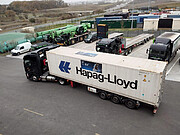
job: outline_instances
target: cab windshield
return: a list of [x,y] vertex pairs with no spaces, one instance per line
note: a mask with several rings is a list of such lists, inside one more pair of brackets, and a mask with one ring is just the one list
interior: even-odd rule
[[21,47],[17,46],[16,45],[15,50],[19,50],[20,48]]
[[87,39],[91,39],[92,38],[92,34],[89,34],[87,37]]
[[150,48],[150,53],[151,55],[155,55],[158,56],[156,55],[161,56],[165,56],[165,51],[159,51],[151,49]]

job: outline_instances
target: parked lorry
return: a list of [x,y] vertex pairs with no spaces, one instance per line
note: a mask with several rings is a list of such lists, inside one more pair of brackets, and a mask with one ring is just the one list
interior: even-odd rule
[[57,28],[44,31],[36,32],[35,36],[36,34],[36,37],[38,37],[42,36],[44,41],[50,41],[51,39],[50,40],[51,36],[50,38],[51,33],[55,32],[56,31],[62,30],[68,28],[75,26],[73,25],[68,25],[64,27],[61,27]]
[[60,45],[71,45],[76,43],[79,42],[83,41],[85,37],[86,38],[88,35],[88,29],[90,26],[90,24],[88,23],[84,23],[86,24],[83,24],[75,26],[68,28],[62,30],[56,31],[55,32],[51,34],[51,37],[53,41],[53,43],[56,43]]
[[[152,34],[141,34],[137,36],[130,39],[131,40],[126,41],[126,39],[121,36],[113,36],[113,34],[111,38],[104,38],[100,40],[96,43],[96,50],[97,52],[101,52],[117,54],[121,54],[126,56],[132,52],[133,48],[138,47],[136,46],[141,45],[145,43],[151,39],[152,39],[154,35]],[[115,35],[119,33],[114,33]]]
[[96,51],[98,52],[102,52],[111,53],[115,54],[119,52],[119,47],[121,44],[121,40],[123,37],[123,33],[112,33],[114,34],[110,34],[112,35],[108,37],[110,38],[104,38],[100,39],[97,43],[96,41]]
[[40,54],[32,52],[23,57],[25,71],[27,78],[34,81],[55,81],[62,85],[69,84],[73,87],[77,86],[77,84],[82,84],[87,86],[87,90],[99,94],[100,99],[110,99],[114,103],[124,103],[126,107],[131,109],[138,108],[142,102],[151,105],[153,108],[153,113],[156,113],[157,109],[161,103],[163,90],[162,88],[164,80],[166,68],[166,62],[154,61],[146,59],[137,58],[131,57],[126,57],[118,55],[111,55],[113,54],[95,52],[77,49],[65,47],[61,47],[54,49],[50,50],[43,54],[41,52]]
[[174,32],[166,32],[157,37],[152,45],[151,45],[149,50],[147,51],[149,52],[148,59],[164,61],[170,62],[173,59],[177,53],[178,49],[180,49],[180,33]]

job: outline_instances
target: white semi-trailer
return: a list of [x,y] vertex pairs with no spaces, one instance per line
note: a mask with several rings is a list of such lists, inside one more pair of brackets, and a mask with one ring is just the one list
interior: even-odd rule
[[[124,103],[129,109],[138,108],[141,102],[151,105],[154,107],[153,113],[156,113],[157,109],[161,102],[162,93],[163,91],[162,87],[163,81],[165,77],[166,62],[155,61],[146,59],[136,58],[110,54],[106,53],[94,52],[76,49],[64,47],[60,47],[46,52],[48,62],[44,66],[48,64],[48,68],[42,67],[38,67],[43,64],[36,64],[38,60],[41,60],[41,58],[35,58],[38,57],[45,57],[40,53],[36,55],[32,53],[25,56],[24,59],[24,64],[27,78],[36,81],[57,81],[61,84],[67,84],[69,81],[72,87],[76,84],[81,84],[86,85],[89,91],[94,92],[99,94],[100,98],[105,99],[111,99],[112,102],[117,103]],[[46,69],[45,71],[41,70]],[[45,72],[48,69],[48,72]],[[44,62],[44,60],[41,61]]]

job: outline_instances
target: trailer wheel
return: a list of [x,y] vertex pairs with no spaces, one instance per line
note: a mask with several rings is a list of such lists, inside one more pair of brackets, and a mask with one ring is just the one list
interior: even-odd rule
[[177,52],[176,50],[174,56],[175,57],[177,53]]
[[58,80],[59,84],[61,85],[65,85],[66,84],[66,80],[61,78],[61,79]]
[[71,40],[71,43],[72,45],[75,44],[75,40]]
[[128,52],[129,55],[132,51],[134,49],[131,47]]
[[100,91],[99,93],[99,97],[104,100],[108,99],[107,98],[107,93],[104,91]]
[[128,55],[128,51],[125,51],[124,55],[127,56]]
[[118,95],[114,95],[111,97],[111,101],[116,104],[117,104],[121,103],[121,99]]
[[136,102],[134,100],[130,99],[126,99],[124,102],[125,106],[130,109],[132,109],[136,108]]
[[84,40],[83,37],[80,37],[80,41],[83,41]]

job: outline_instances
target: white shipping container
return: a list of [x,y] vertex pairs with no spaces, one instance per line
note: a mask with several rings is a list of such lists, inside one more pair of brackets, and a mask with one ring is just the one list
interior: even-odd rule
[[[145,59],[130,57],[111,54],[94,52],[64,47],[60,47],[47,52],[47,56],[49,69],[50,74],[56,76],[70,80],[89,86],[110,92],[126,97],[133,99],[158,107],[160,103],[161,99],[162,89],[162,84],[165,76],[166,62],[156,61]],[[94,91],[93,89],[89,91]]]
[[144,19],[144,22],[143,31],[147,31],[152,30],[157,31],[158,27],[158,23],[159,19]]
[[180,18],[175,18],[173,19],[172,30],[175,31],[179,31],[180,29]]

